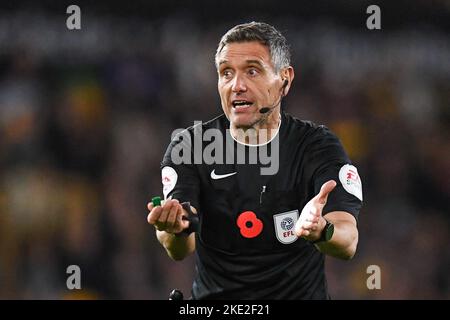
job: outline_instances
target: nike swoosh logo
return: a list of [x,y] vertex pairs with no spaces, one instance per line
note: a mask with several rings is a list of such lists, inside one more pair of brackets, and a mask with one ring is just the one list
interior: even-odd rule
[[238,172],[234,172],[226,174],[222,174],[220,175],[215,173],[215,168],[212,172],[211,170],[211,178],[215,180],[220,179],[226,178],[233,175],[237,173]]

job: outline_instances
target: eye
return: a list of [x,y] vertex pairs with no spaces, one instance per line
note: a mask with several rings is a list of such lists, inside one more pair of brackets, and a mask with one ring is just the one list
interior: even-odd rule
[[248,74],[251,76],[255,76],[260,72],[255,68],[251,68],[248,70]]
[[222,76],[227,79],[229,79],[232,77],[232,73],[231,70],[227,69],[226,69],[222,71]]

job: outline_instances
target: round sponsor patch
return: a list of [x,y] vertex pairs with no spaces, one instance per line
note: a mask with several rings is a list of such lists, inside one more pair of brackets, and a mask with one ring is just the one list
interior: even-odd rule
[[362,190],[362,183],[357,170],[355,166],[347,164],[340,169],[339,174],[339,178],[345,190],[349,193],[355,196],[360,200],[363,201]]
[[178,176],[176,172],[172,167],[167,166],[162,169],[162,174],[161,172],[162,178],[163,190],[164,198],[167,199],[167,195],[173,190],[176,184]]

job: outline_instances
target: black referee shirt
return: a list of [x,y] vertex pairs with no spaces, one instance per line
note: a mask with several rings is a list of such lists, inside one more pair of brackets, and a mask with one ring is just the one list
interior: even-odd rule
[[[323,214],[333,211],[345,211],[357,217],[362,204],[361,182],[356,169],[351,163],[337,137],[325,127],[297,119],[283,112],[279,131],[274,140],[263,146],[244,146],[231,139],[232,143],[225,144],[230,124],[224,114],[212,120],[189,128],[174,138],[168,148],[161,165],[165,196],[183,201],[189,201],[199,212],[199,230],[196,234],[196,272],[191,295],[195,299],[328,299],[324,265],[324,255],[311,243],[294,235],[294,226],[304,205],[318,193],[323,183],[332,179],[338,183],[329,196]],[[235,157],[245,151],[246,163],[229,163],[225,157],[221,163],[194,163],[195,141],[199,141],[200,133],[212,128],[219,129],[223,136],[225,156],[233,148]],[[261,150],[275,156],[274,142],[279,141],[279,160],[278,173],[271,175],[261,175],[261,167],[269,166],[258,157],[258,163],[249,163],[250,154]],[[191,147],[190,163],[175,164],[173,160],[173,150],[177,146]],[[205,150],[211,141],[201,142],[201,150]]]

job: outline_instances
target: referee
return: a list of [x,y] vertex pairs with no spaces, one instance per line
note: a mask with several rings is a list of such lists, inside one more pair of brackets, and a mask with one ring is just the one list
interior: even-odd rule
[[[338,138],[325,127],[297,119],[281,110],[282,98],[289,92],[294,76],[287,42],[283,35],[272,26],[265,23],[253,22],[235,26],[224,35],[219,43],[215,59],[218,75],[218,86],[223,114],[212,120],[190,127],[172,139],[161,164],[165,201],[161,207],[148,203],[148,222],[155,226],[158,240],[172,259],[180,260],[194,252],[196,256],[196,274],[192,289],[192,299],[329,299],[324,266],[325,254],[347,260],[354,256],[358,241],[357,219],[362,203],[362,185],[356,167],[352,165]],[[211,153],[216,161],[194,161],[199,154],[204,157],[212,142],[223,145]],[[216,139],[202,139],[199,149],[194,143],[201,132],[213,132]],[[192,220],[184,219],[194,214],[198,217],[198,225],[194,233]],[[183,150],[182,161],[179,150]]]

